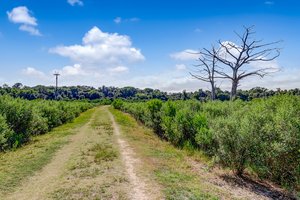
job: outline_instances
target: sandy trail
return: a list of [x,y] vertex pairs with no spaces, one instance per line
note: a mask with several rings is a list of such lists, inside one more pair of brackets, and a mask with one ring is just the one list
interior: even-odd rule
[[[50,163],[49,163],[40,171],[22,183],[15,192],[7,195],[4,199],[11,200],[41,200],[50,199],[52,198],[48,195],[54,192],[57,188],[62,188],[62,184],[61,179],[66,171],[66,164],[71,159],[75,152],[79,152],[81,147],[87,148],[86,145],[87,141],[92,139],[97,140],[97,134],[90,134],[89,138],[86,134],[91,132],[90,125],[91,121],[95,119],[96,111],[86,124],[79,128],[74,130],[76,133],[68,137],[70,142],[57,151]],[[105,112],[105,115],[110,119],[114,132],[114,140],[118,147],[124,167],[121,167],[121,171],[126,172],[126,175],[129,181],[127,192],[129,199],[134,200],[163,199],[158,186],[155,182],[153,182],[142,173],[142,169],[138,166],[144,166],[134,149],[129,144],[126,139],[122,137],[120,129],[108,107],[101,107],[101,112]],[[193,171],[199,175],[206,184],[216,187],[224,191],[229,193],[231,198],[252,199],[258,200],[263,199],[289,199],[281,195],[280,191],[265,189],[262,185],[245,183],[239,184],[236,180],[232,180],[230,183],[221,178],[220,174],[213,172],[208,172],[205,165],[194,161],[191,159],[186,159],[191,165]],[[96,183],[101,185],[103,181],[100,181],[95,179]],[[114,194],[116,188],[114,188],[113,192]],[[83,182],[81,183],[85,184],[88,182]],[[221,198],[222,199],[226,199],[225,197]]]
[[[84,146],[88,139],[87,134],[90,130],[90,123],[95,117],[95,112],[87,123],[81,127],[77,129],[75,134],[70,136],[69,143],[64,146],[56,152],[50,163],[49,163],[40,171],[25,181],[12,193],[7,195],[4,199],[11,200],[39,200],[52,199],[49,195],[57,189],[62,187],[61,177],[63,177],[66,171],[66,165],[74,154],[74,152],[80,151],[80,147]],[[113,116],[107,108],[106,106],[101,108],[107,113],[111,121],[117,145],[119,146],[120,153],[127,177],[130,183],[129,188],[131,190],[127,191],[129,199],[135,200],[158,199],[162,199],[158,190],[149,180],[141,177],[138,172],[137,167],[141,161],[137,157],[133,149],[129,145],[121,136],[119,127],[115,121]]]
[[137,175],[137,171],[136,166],[138,166],[141,161],[137,158],[133,150],[129,145],[121,136],[119,127],[110,111],[108,111],[109,114],[111,119],[113,128],[117,139],[117,142],[119,146],[121,155],[126,169],[129,180],[132,186],[132,193],[128,195],[130,195],[130,199],[135,200],[159,199],[161,198],[158,196],[159,192],[157,190],[155,195],[151,189],[154,190],[152,186],[149,185],[147,181],[143,178]]
[[71,156],[77,149],[80,146],[85,142],[86,132],[89,131],[89,122],[85,124],[85,125],[78,129],[76,134],[71,136],[68,144],[67,144],[59,150],[57,152],[49,164],[48,164],[38,173],[31,177],[18,188],[15,192],[7,196],[5,199],[10,200],[35,200],[48,199],[47,195],[55,188],[59,182],[59,177],[63,174],[65,167],[66,162],[70,159]]

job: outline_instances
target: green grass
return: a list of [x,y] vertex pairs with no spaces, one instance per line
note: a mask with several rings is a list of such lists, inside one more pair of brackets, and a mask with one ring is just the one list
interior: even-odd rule
[[96,144],[95,146],[91,148],[91,151],[95,151],[94,160],[96,163],[101,163],[103,161],[110,161],[114,160],[117,156],[117,152],[113,149],[112,145],[104,144]]
[[133,147],[143,162],[143,166],[141,166],[145,174],[150,174],[154,180],[160,184],[163,193],[166,199],[174,200],[177,199],[221,199],[225,195],[216,188],[208,186],[201,182],[201,178],[193,171],[191,165],[186,161],[190,153],[187,151],[177,149],[167,142],[161,140],[150,130],[140,125],[130,116],[112,108],[109,108],[113,114],[122,131],[122,133],[128,141],[131,147]]
[[68,136],[74,133],[76,128],[77,128],[88,122],[94,112],[94,108],[83,113],[77,118],[72,122],[61,126],[54,129],[50,132],[44,135],[37,136],[33,137],[31,142],[24,146],[13,151],[8,152],[4,153],[0,153],[0,198],[7,193],[12,192],[18,186],[27,178],[32,175],[37,171],[43,168],[51,159],[57,151],[64,145],[68,143]]
[[54,199],[79,199],[84,200],[99,199],[103,200],[107,199],[128,199],[126,191],[127,191],[128,183],[122,161],[119,155],[117,146],[114,139],[113,130],[111,122],[105,107],[99,107],[93,116],[87,132],[84,144],[79,147],[80,151],[73,153],[70,160],[66,163],[68,169],[62,174],[59,186],[49,194],[49,198]]

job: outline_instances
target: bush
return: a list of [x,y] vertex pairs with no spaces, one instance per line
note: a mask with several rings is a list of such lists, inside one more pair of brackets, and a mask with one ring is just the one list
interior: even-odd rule
[[155,133],[179,147],[184,147],[198,149],[210,156],[215,157],[218,162],[224,166],[229,167],[237,174],[241,175],[245,169],[249,169],[257,174],[260,178],[267,178],[275,182],[290,188],[300,187],[300,97],[294,96],[284,96],[280,95],[266,99],[257,99],[250,102],[235,101],[233,102],[210,102],[206,103],[194,101],[168,101],[164,103],[159,100],[152,100],[145,103],[123,103],[121,109],[131,114],[137,119],[153,129]]
[[148,118],[149,120],[147,121],[149,126],[160,136],[163,137],[161,123],[161,115],[162,101],[157,99],[155,99],[147,102],[147,106],[148,110],[147,115],[148,113]]
[[273,123],[269,125],[272,132],[268,134],[271,141],[266,144],[266,153],[263,162],[263,166],[267,169],[265,173],[261,173],[263,176],[268,177],[275,181],[283,184],[289,187],[293,187],[298,184],[300,184],[300,117],[299,119],[300,113],[299,97],[285,96],[273,98],[266,106],[268,106],[270,110],[275,110],[273,117]]
[[63,102],[40,100],[30,101],[16,98],[16,99],[9,96],[0,96],[0,151],[14,147],[14,148],[19,146],[29,141],[31,136],[45,133],[55,127],[64,123],[68,122],[72,120],[82,112],[92,107],[92,104],[84,102]]
[[249,159],[251,148],[248,148],[252,145],[248,143],[251,142],[251,137],[245,133],[241,133],[241,122],[239,117],[235,116],[231,116],[226,118],[222,118],[215,120],[215,124],[212,130],[214,132],[216,140],[218,144],[217,150],[215,154],[222,164],[231,168],[240,176],[243,172]]
[[200,114],[196,114],[193,119],[193,125],[196,131],[195,136],[195,141],[199,148],[206,152],[207,154],[212,155],[213,151],[215,150],[214,137],[213,132],[209,129],[208,124],[208,122],[206,116],[202,113],[203,114],[198,113]]
[[28,141],[30,136],[30,127],[33,116],[32,109],[30,104],[26,103],[26,101],[18,99],[14,99],[6,96],[0,99],[0,113],[4,116],[5,116],[7,123],[9,126],[14,132],[10,142],[14,142],[17,147],[20,144]]
[[50,102],[48,103],[39,103],[37,106],[37,107],[40,111],[42,117],[47,119],[47,123],[50,130],[51,129],[60,125],[64,122],[62,122],[63,117],[63,113],[56,104],[55,102]]
[[123,101],[119,99],[115,99],[112,103],[112,106],[116,109],[121,109],[123,104]]
[[1,115],[0,116],[0,151],[2,151],[6,149],[10,146],[11,146],[10,141],[11,143],[10,139],[11,141],[11,136],[13,135],[13,131],[11,130],[6,122],[5,118]]
[[166,138],[174,144],[178,144],[177,136],[175,134],[175,118],[177,110],[175,103],[171,101],[169,101],[163,105],[162,108],[162,121],[161,123],[162,129],[164,133],[164,137]]
[[40,110],[38,110],[35,106],[33,109],[33,118],[30,124],[30,130],[29,128],[30,135],[37,135],[46,133],[49,129],[48,122],[47,118],[43,117]]

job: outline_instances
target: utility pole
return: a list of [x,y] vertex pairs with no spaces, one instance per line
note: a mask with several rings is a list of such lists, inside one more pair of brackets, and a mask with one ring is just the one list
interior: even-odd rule
[[55,98],[57,101],[57,97],[58,93],[57,94],[58,86],[58,76],[59,76],[61,75],[57,72],[56,71],[53,75],[56,77],[56,81],[55,94]]

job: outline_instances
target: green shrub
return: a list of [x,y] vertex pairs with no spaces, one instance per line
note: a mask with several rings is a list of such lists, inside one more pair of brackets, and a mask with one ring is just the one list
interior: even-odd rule
[[280,95],[265,99],[256,99],[250,102],[235,101],[233,102],[213,102],[203,103],[195,101],[168,101],[164,103],[159,100],[152,100],[145,103],[123,103],[121,110],[131,114],[137,119],[153,129],[155,133],[169,141],[176,146],[182,147],[198,149],[210,156],[215,157],[217,161],[224,166],[229,167],[238,174],[240,175],[247,169],[255,173],[260,177],[269,179],[275,182],[290,188],[300,187],[300,97],[294,96],[284,96]]
[[215,150],[214,137],[212,132],[209,128],[208,126],[208,122],[206,116],[202,113],[203,114],[198,113],[200,114],[196,114],[193,119],[193,125],[196,131],[195,136],[195,140],[200,149],[201,149],[207,153],[207,154],[212,155],[213,151]]
[[13,132],[9,127],[6,122],[5,118],[1,115],[0,116],[0,151],[2,151],[10,147],[11,146],[10,141],[11,137],[13,134]]
[[148,125],[160,136],[163,137],[163,134],[161,124],[161,115],[162,101],[157,99],[154,99],[147,102],[148,113],[147,111],[148,117],[148,121],[147,120],[146,123],[148,122]]
[[28,141],[30,136],[30,125],[33,118],[33,114],[31,105],[26,102],[26,101],[18,99],[14,99],[10,97],[6,96],[0,99],[0,113],[4,116],[5,116],[7,123],[12,130],[14,131],[14,135],[12,137],[15,142],[17,147],[20,144]]
[[175,120],[176,113],[177,109],[175,103],[171,101],[167,101],[162,107],[162,121],[161,123],[162,129],[164,133],[164,137],[166,138],[174,144],[176,144],[178,143],[177,138],[174,131],[176,127]]
[[47,118],[43,117],[40,111],[35,106],[33,109],[33,118],[30,124],[30,130],[29,128],[30,135],[37,135],[46,133],[49,129],[48,125],[48,121]]
[[216,155],[222,164],[231,168],[238,174],[241,175],[246,167],[246,165],[249,161],[251,153],[252,140],[251,136],[246,133],[248,132],[242,132],[242,121],[240,117],[235,115],[236,116],[230,116],[225,118],[223,117],[215,120],[212,130],[215,135],[216,140],[218,144],[218,149],[217,147]]
[[[16,98],[16,99],[9,96],[0,96],[0,130],[2,130],[0,138],[0,152],[5,148],[15,148],[29,141],[31,136],[45,133],[49,130],[57,126],[72,120],[82,112],[92,107],[92,104],[84,102],[63,102],[40,100],[30,101]],[[4,131],[6,126],[8,126],[7,131]],[[5,122],[3,122],[3,117],[5,118]]]
[[56,107],[54,102],[49,102],[51,103],[40,103],[37,105],[39,110],[40,110],[42,117],[46,118],[47,120],[48,125],[49,129],[51,129],[60,125],[63,123],[62,120],[62,112],[58,107],[57,105]]
[[280,97],[276,97],[271,99],[275,102],[270,102],[271,106],[269,107],[274,110],[274,103],[276,106],[276,110],[273,116],[273,123],[269,125],[272,126],[272,142],[268,142],[265,147],[268,147],[263,164],[268,170],[263,175],[272,179],[272,180],[282,184],[288,187],[295,187],[295,185],[300,184],[300,117],[300,110],[299,97],[285,96]]
[[116,109],[121,109],[123,105],[123,101],[120,99],[116,99],[112,102],[112,106]]
[[194,113],[190,112],[190,110],[186,108],[184,109],[178,110],[175,117],[175,121],[176,127],[174,131],[177,138],[177,145],[184,146],[186,145],[191,146],[191,145],[195,147],[196,145],[195,137],[196,135],[196,129],[194,125]]

